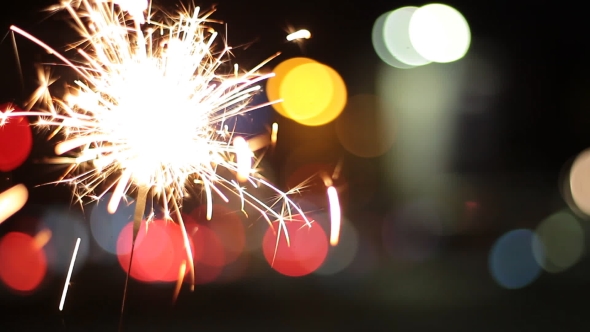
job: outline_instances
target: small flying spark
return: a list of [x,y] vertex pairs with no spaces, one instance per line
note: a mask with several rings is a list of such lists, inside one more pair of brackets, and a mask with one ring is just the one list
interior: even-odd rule
[[[199,186],[206,196],[207,218],[211,219],[213,200],[218,199],[228,202],[227,192],[233,194],[241,203],[243,209],[248,206],[256,210],[271,225],[277,219],[282,226],[291,219],[291,213],[301,215],[311,225],[301,208],[290,198],[290,194],[297,191],[282,192],[260,175],[255,167],[258,163],[253,153],[264,147],[237,136],[227,123],[229,119],[273,103],[250,106],[251,99],[260,89],[259,83],[273,74],[257,74],[257,70],[275,57],[270,58],[251,70],[241,72],[236,65],[226,74],[220,73],[231,49],[226,45],[216,49],[215,42],[217,34],[210,26],[214,21],[208,19],[213,12],[201,13],[198,7],[172,15],[154,10],[151,6],[137,7],[143,1],[117,0],[68,0],[59,7],[69,13],[81,40],[72,47],[78,51],[79,59],[70,60],[34,36],[15,26],[10,29],[32,41],[56,57],[79,75],[62,98],[51,95],[49,87],[54,81],[45,69],[38,71],[41,84],[27,104],[27,111],[7,111],[0,114],[0,122],[11,116],[38,116],[37,126],[52,129],[52,135],[59,133],[65,137],[54,149],[59,157],[49,158],[45,162],[68,165],[67,173],[56,182],[73,184],[75,197],[81,202],[86,198],[99,199],[109,190],[114,191],[107,209],[114,214],[124,194],[137,193],[134,239],[143,215],[146,200],[157,200],[163,204],[167,220],[174,214],[183,231],[188,265],[194,282],[194,266],[188,238],[181,216],[182,200]],[[264,186],[274,192],[275,199],[268,201],[259,198],[250,191]],[[276,142],[276,125],[268,142]],[[40,111],[30,111],[35,106]]]
[[311,34],[308,30],[304,29],[302,29],[295,32],[291,33],[286,37],[287,41],[292,41],[300,39],[307,39],[311,38]]

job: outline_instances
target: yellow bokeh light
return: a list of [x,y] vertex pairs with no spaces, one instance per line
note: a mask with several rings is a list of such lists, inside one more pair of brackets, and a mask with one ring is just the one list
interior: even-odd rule
[[329,73],[331,78],[332,92],[331,98],[329,103],[326,107],[310,118],[305,118],[293,119],[301,124],[308,126],[320,126],[331,122],[337,118],[342,113],[347,101],[347,91],[345,83],[339,74],[332,68],[325,66],[323,69]]
[[304,64],[292,69],[281,83],[279,93],[282,100],[283,108],[288,117],[296,121],[308,119],[319,116],[329,107],[334,96],[334,86],[332,76],[329,70],[327,70],[325,65],[316,62]]
[[307,126],[318,126],[326,124],[337,118],[345,107],[347,99],[347,89],[342,77],[332,68],[309,58],[299,57],[289,59],[279,64],[272,72],[276,75],[267,81],[266,93],[269,101],[281,101],[273,104],[273,108],[281,115]]
[[[281,84],[284,79],[289,72],[295,68],[301,65],[309,63],[316,63],[315,60],[303,57],[295,57],[282,62],[278,66],[273,69],[275,76],[268,79],[266,86],[266,91],[267,97],[269,101],[275,101],[281,99],[280,92]],[[283,103],[276,103],[272,106],[279,114],[285,117],[289,117],[284,110]]]

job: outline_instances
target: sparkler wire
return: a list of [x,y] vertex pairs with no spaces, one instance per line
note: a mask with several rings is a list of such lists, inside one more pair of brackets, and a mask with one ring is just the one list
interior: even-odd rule
[[136,202],[133,221],[133,229],[131,247],[129,264],[128,265],[128,272],[126,275],[121,310],[121,316],[124,312],[128,289],[128,285],[131,272],[133,258],[137,236],[143,219],[144,214],[146,205],[147,198],[150,188],[146,186],[138,186],[138,192]]

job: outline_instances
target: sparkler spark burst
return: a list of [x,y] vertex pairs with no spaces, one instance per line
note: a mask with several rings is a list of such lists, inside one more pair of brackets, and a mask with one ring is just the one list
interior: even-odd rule
[[[108,208],[112,214],[126,193],[137,191],[151,194],[147,199],[156,199],[163,203],[168,219],[173,212],[182,226],[180,212],[182,202],[193,186],[200,186],[206,195],[207,217],[211,218],[213,199],[229,201],[225,193],[231,192],[245,206],[253,207],[269,222],[279,220],[279,233],[292,214],[299,214],[309,223],[302,210],[289,197],[295,191],[281,192],[257,172],[252,145],[237,136],[227,124],[228,119],[267,105],[250,106],[251,98],[260,88],[258,84],[273,74],[262,75],[257,72],[268,60],[251,70],[242,72],[235,65],[231,74],[223,75],[219,73],[231,52],[227,44],[215,51],[217,33],[209,27],[211,12],[201,13],[198,7],[171,15],[155,11],[143,1],[119,0],[68,0],[58,7],[68,12],[81,39],[75,46],[80,59],[70,60],[34,36],[13,25],[11,30],[29,39],[57,57],[80,76],[61,99],[50,94],[49,87],[53,81],[44,70],[40,70],[41,85],[34,93],[24,112],[17,111],[0,113],[0,123],[13,116],[39,116],[38,126],[54,129],[65,137],[54,149],[58,157],[46,160],[52,163],[69,165],[68,170],[60,182],[74,184],[76,197],[98,199],[109,190],[114,189]],[[275,199],[268,202],[258,198],[247,189],[261,186],[274,190]],[[273,137],[268,139],[269,145],[276,140],[276,129],[273,125]],[[221,173],[234,174],[237,180]],[[105,180],[115,177],[112,185]],[[31,111],[34,106],[41,111]],[[187,252],[189,247],[185,233]]]

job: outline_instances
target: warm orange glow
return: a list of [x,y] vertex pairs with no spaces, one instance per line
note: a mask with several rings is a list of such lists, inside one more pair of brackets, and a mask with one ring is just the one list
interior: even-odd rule
[[52,236],[52,233],[50,229],[45,228],[35,235],[34,240],[34,244],[37,249],[42,249],[48,243]]
[[18,184],[1,193],[0,194],[0,224],[10,217],[24,206],[28,199],[28,191],[26,187],[22,184]]
[[331,219],[330,228],[331,226],[330,235],[330,244],[335,247],[339,241],[341,225],[341,210],[338,197],[338,194],[336,190],[333,186],[329,186],[327,190],[327,194],[329,199],[330,205],[330,213]]
[[271,146],[275,146],[276,144],[277,139],[278,135],[278,123],[274,122],[272,126],[271,137]]
[[177,299],[181,289],[182,284],[184,280],[184,276],[186,275],[186,261],[182,261],[178,274],[178,278],[175,289],[173,297],[173,304]]

